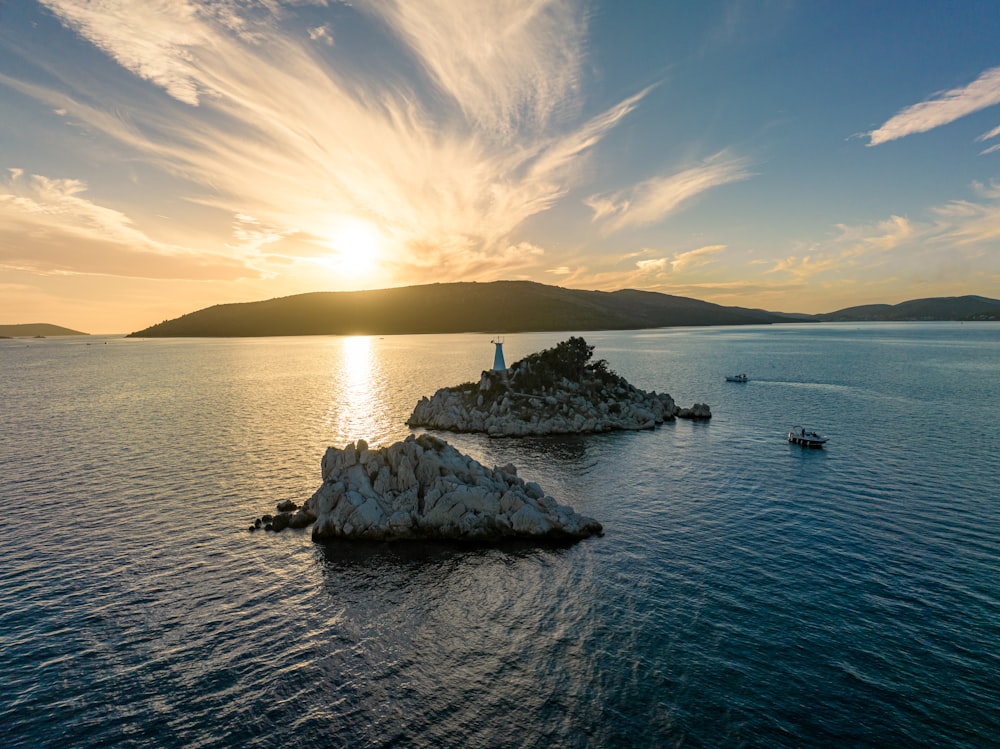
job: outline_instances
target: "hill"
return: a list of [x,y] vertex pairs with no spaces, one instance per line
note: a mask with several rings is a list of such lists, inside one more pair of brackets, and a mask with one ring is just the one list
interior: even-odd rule
[[32,324],[22,324],[0,325],[0,337],[29,337],[42,336],[46,337],[87,335],[89,334],[55,325],[43,323],[34,323]]
[[673,326],[760,324],[797,321],[811,318],[737,307],[726,307],[689,298],[635,290],[609,292],[576,290],[524,281],[500,281],[488,283],[459,282],[355,292],[316,292],[256,302],[217,305],[129,334],[134,337],[205,337],[493,332],[522,332],[636,329]]
[[820,320],[831,322],[876,321],[955,321],[996,320],[1000,319],[1000,300],[971,295],[967,296],[931,298],[912,300],[893,305],[882,304],[857,306],[815,316]]

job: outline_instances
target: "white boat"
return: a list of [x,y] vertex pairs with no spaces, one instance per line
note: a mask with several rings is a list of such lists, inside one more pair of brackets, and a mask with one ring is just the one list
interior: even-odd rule
[[748,381],[748,376],[744,373],[734,375],[727,375],[725,379],[729,382],[739,382],[744,383]]
[[789,443],[797,444],[806,447],[821,448],[828,440],[817,432],[808,430],[800,426],[794,426],[788,433],[787,439]]

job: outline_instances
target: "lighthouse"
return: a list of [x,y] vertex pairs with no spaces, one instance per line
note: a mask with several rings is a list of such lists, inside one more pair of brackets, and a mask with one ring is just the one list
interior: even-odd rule
[[497,336],[491,341],[495,346],[495,355],[492,369],[496,371],[506,372],[506,367],[502,347],[503,343],[503,339],[501,336]]

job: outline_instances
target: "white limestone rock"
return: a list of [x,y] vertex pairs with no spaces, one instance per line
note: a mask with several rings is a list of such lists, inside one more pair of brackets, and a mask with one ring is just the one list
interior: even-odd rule
[[[425,434],[374,451],[361,441],[341,449],[328,448],[322,462],[323,484],[301,508],[302,516],[315,518],[312,536],[317,543],[342,538],[376,540],[409,539],[447,539],[489,542],[518,538],[541,540],[579,539],[603,533],[598,521],[578,514],[547,495],[537,483],[521,480],[511,464],[490,470],[433,435]],[[363,463],[359,457],[363,449],[367,454]],[[370,471],[364,467],[374,462]]]

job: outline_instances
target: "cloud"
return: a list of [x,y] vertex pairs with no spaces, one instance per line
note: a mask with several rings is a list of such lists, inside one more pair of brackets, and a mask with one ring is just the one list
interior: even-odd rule
[[709,245],[691,250],[663,254],[662,250],[649,248],[621,253],[570,258],[570,264],[549,269],[545,272],[557,276],[559,285],[574,288],[586,288],[604,290],[635,288],[666,293],[698,296],[698,289],[717,287],[721,282],[718,274],[728,272],[729,268],[714,262],[717,255],[728,248],[724,245]]
[[987,201],[1000,201],[1000,181],[992,181],[989,185],[978,181],[974,181],[971,186],[975,195],[980,198]]
[[977,138],[977,142],[982,142],[1000,136],[1000,126],[999,126],[988,132],[983,134]]
[[887,219],[870,224],[857,225],[837,224],[835,237],[825,241],[814,243],[802,249],[802,254],[790,255],[779,259],[765,272],[769,275],[786,276],[803,286],[809,283],[823,284],[823,279],[847,282],[850,276],[867,275],[874,277],[882,272],[879,268],[891,267],[912,261],[912,251],[930,238],[934,227],[928,223],[917,224],[903,217],[893,215]]
[[231,280],[258,275],[241,262],[210,253],[196,253],[155,241],[133,226],[132,222],[121,212],[97,204],[83,197],[88,187],[80,180],[48,178],[40,175],[28,175],[21,169],[9,169],[9,178],[0,179],[0,267],[44,273],[116,275],[130,277],[208,280]]
[[327,26],[319,26],[308,30],[308,34],[311,41],[320,41],[329,46],[333,46],[334,42],[332,34]]
[[841,233],[841,241],[851,241],[859,245],[879,251],[886,251],[891,250],[914,238],[922,229],[917,229],[911,221],[903,217],[893,215],[888,219],[876,223],[872,226],[853,227],[843,224],[836,225]]
[[875,301],[900,301],[923,293],[929,296],[968,293],[970,280],[984,284],[980,293],[990,296],[1000,277],[1000,254],[995,251],[1000,235],[1000,181],[986,184],[972,183],[972,196],[929,208],[917,217],[893,215],[871,223],[833,225],[830,235],[818,241],[800,242],[768,252],[741,244],[737,246],[717,244],[672,252],[651,248],[598,257],[572,257],[564,267],[572,271],[559,277],[560,286],[608,290],[635,288],[697,298],[721,304],[744,306],[749,295],[759,300],[755,305],[778,310],[812,312],[829,311],[858,303],[859,298]]
[[769,271],[769,275],[785,276],[802,285],[815,284],[817,288],[856,283],[877,284],[892,280],[915,287],[937,283],[954,283],[974,277],[996,277],[1000,270],[1000,255],[993,251],[1000,236],[1000,185],[972,184],[977,199],[957,200],[929,208],[924,219],[916,220],[895,216],[869,224],[856,225],[838,224],[836,234],[826,241],[814,243],[798,252],[775,261]]
[[635,265],[639,270],[644,271],[663,272],[667,270],[670,265],[670,260],[664,256],[660,258],[650,259],[637,261]]
[[[550,208],[579,182],[583,158],[645,98],[648,88],[592,115],[582,117],[579,78],[584,52],[585,14],[570,0],[513,0],[469,13],[466,3],[440,0],[419,3],[384,1],[342,7],[336,22],[353,24],[346,30],[309,23],[297,29],[292,8],[278,1],[199,3],[189,0],[96,0],[90,3],[44,0],[61,21],[126,70],[165,91],[128,89],[52,62],[46,69],[59,83],[44,86],[0,75],[0,81],[60,111],[74,131],[110,139],[127,158],[137,158],[174,177],[187,200],[237,216],[251,216],[291,252],[296,237],[312,246],[339,232],[338,221],[359,219],[377,226],[390,249],[386,257],[407,256],[407,261],[386,266],[384,280],[401,279],[408,267],[499,268],[497,259],[508,258],[520,268],[525,253],[509,253],[511,232],[527,219]],[[400,39],[415,65],[369,68],[335,45],[321,49],[309,39],[358,30],[373,34],[372,22],[382,24],[377,33]],[[238,234],[229,246],[255,251],[261,246]]]
[[958,251],[987,252],[991,255],[996,255],[995,246],[1000,237],[1000,204],[994,195],[993,200],[978,202],[969,200],[955,201],[937,207],[932,211],[938,220],[935,225],[936,233],[935,240]]
[[870,147],[885,143],[913,134],[925,132],[950,123],[969,114],[1000,103],[1000,66],[985,71],[974,81],[966,86],[949,90],[929,100],[904,108],[878,128],[868,134]]
[[433,283],[446,278],[458,278],[464,281],[495,281],[500,274],[509,279],[527,278],[535,273],[544,255],[544,249],[529,242],[517,242],[494,248],[488,251],[472,246],[468,247],[466,252],[456,252],[449,248],[425,248],[425,252],[394,259],[409,284]]
[[464,0],[378,0],[362,7],[380,17],[407,44],[432,81],[459,106],[469,119],[483,129],[511,138],[516,134],[544,130],[552,118],[574,102],[570,95],[576,93],[583,56],[583,41],[586,29],[584,15],[578,12],[578,4],[570,0],[523,1],[478,3],[473,13]]
[[239,213],[234,216],[232,227],[233,242],[229,246],[234,249],[239,249],[243,254],[247,251],[257,252],[266,246],[278,242],[288,235],[271,227],[264,226],[261,221],[251,216]]
[[675,274],[700,267],[712,262],[713,256],[726,249],[726,245],[719,244],[706,246],[688,251],[675,253],[671,256],[640,260],[636,261],[635,266],[642,271],[660,273],[670,272]]
[[[1000,126],[999,126],[983,134],[976,139],[977,142],[983,142],[1000,136]],[[987,148],[980,152],[980,155],[985,155],[999,151],[1000,151],[1000,143],[987,147]]]
[[199,101],[199,87],[190,50],[204,40],[199,33],[198,12],[195,5],[184,0],[152,0],[148,2],[128,2],[124,0],[99,0],[83,3],[72,0],[38,0],[65,24],[99,48],[120,65],[140,77],[160,86],[177,100],[196,106]]
[[690,251],[675,254],[671,262],[671,269],[675,272],[680,272],[689,268],[701,266],[711,261],[712,257],[726,249],[726,245],[717,244],[706,246]]
[[702,164],[668,176],[649,179],[628,189],[607,194],[592,195],[585,202],[593,211],[592,220],[605,222],[605,230],[610,233],[624,229],[656,223],[680,209],[684,204],[706,191],[718,186],[746,179],[751,176],[746,159],[733,157],[721,152],[707,159]]

